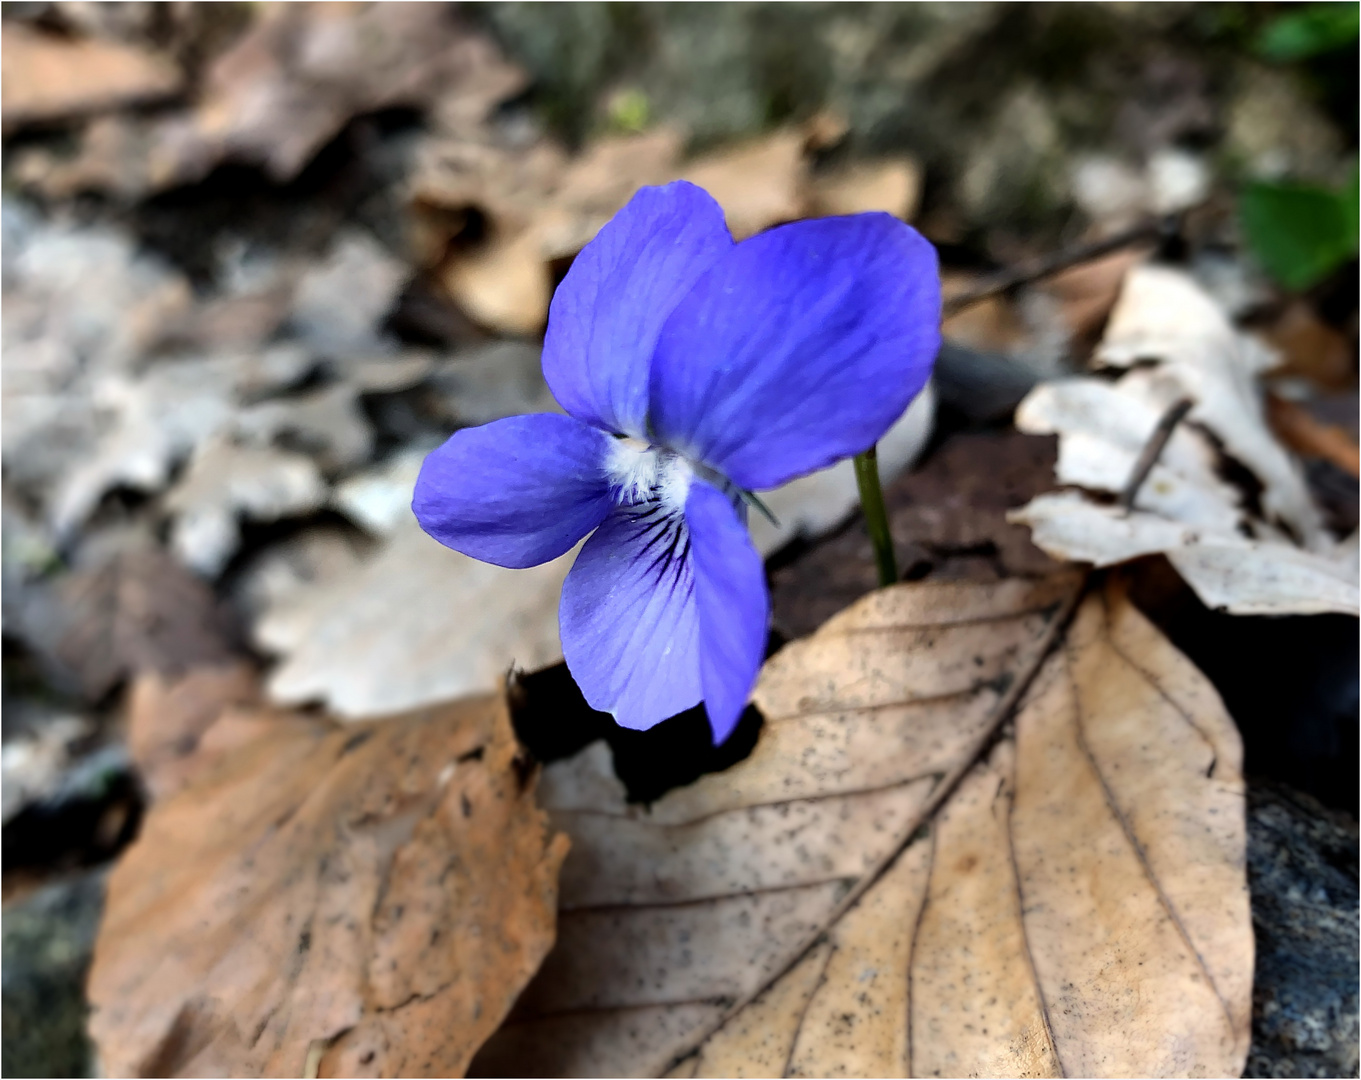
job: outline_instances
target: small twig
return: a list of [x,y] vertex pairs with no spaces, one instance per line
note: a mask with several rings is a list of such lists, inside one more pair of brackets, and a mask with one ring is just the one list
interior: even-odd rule
[[1132,509],[1137,495],[1170,439],[1175,429],[1193,407],[1194,401],[1189,398],[1182,398],[1170,407],[1161,417],[1140,453],[1128,480],[1119,497],[1119,504],[1127,513]]
[[1021,286],[1046,278],[1077,265],[1091,261],[1127,247],[1165,235],[1175,227],[1171,221],[1165,219],[1146,222],[1108,238],[1054,253],[998,272],[967,291],[944,301],[943,314],[948,317],[978,302]]

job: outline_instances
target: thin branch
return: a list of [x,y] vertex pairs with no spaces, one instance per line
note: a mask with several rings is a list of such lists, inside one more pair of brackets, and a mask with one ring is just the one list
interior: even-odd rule
[[1159,420],[1139,456],[1119,499],[1119,504],[1128,513],[1133,507],[1136,497],[1178,425],[1195,405],[1191,398],[1182,398],[1170,407]]
[[1000,271],[965,292],[944,301],[943,314],[947,317],[988,298],[1054,275],[1071,267],[1095,260],[1119,250],[1162,237],[1175,230],[1174,219],[1161,219],[1143,223],[1107,238],[1034,259]]

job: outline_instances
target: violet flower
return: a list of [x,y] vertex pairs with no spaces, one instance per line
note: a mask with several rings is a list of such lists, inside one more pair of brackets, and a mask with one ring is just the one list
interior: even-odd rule
[[717,202],[693,184],[679,182],[640,190],[579,254],[552,300],[542,360],[546,382],[567,413],[518,416],[458,432],[426,458],[416,484],[413,508],[423,528],[441,543],[480,560],[519,569],[560,557],[591,532],[564,582],[559,617],[564,658],[589,704],[628,728],[645,729],[704,700],[716,743],[733,731],[757,676],[767,640],[769,604],[762,562],[746,529],[746,493],[768,489],[873,447],[925,384],[939,343],[940,294],[934,249],[912,228],[884,213],[799,221],[734,244]]

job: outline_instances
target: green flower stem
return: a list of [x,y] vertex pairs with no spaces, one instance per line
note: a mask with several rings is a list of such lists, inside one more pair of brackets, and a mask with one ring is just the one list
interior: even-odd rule
[[880,587],[895,584],[898,578],[895,554],[877,466],[877,447],[872,447],[867,451],[854,457],[854,466],[860,495],[862,510],[874,549]]

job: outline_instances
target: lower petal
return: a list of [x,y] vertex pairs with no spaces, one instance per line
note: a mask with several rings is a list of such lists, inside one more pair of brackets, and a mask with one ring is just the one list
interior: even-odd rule
[[585,544],[564,583],[560,608],[560,632],[566,662],[590,706],[611,714],[621,726],[643,731],[697,703],[702,695],[698,649],[699,623],[695,600],[695,581],[690,558],[690,533],[684,516],[655,503],[616,509]]
[[565,553],[605,518],[613,505],[604,466],[614,441],[608,435],[572,418],[554,413],[512,417],[474,428],[460,430],[427,456],[417,479],[412,507],[423,530],[445,545],[477,559],[505,567],[522,568],[546,562]]
[[704,482],[693,483],[686,502],[685,515],[689,527],[699,631],[699,671],[705,704],[716,745],[726,740],[737,724],[759,672],[768,638],[769,602],[762,559],[728,498]]

